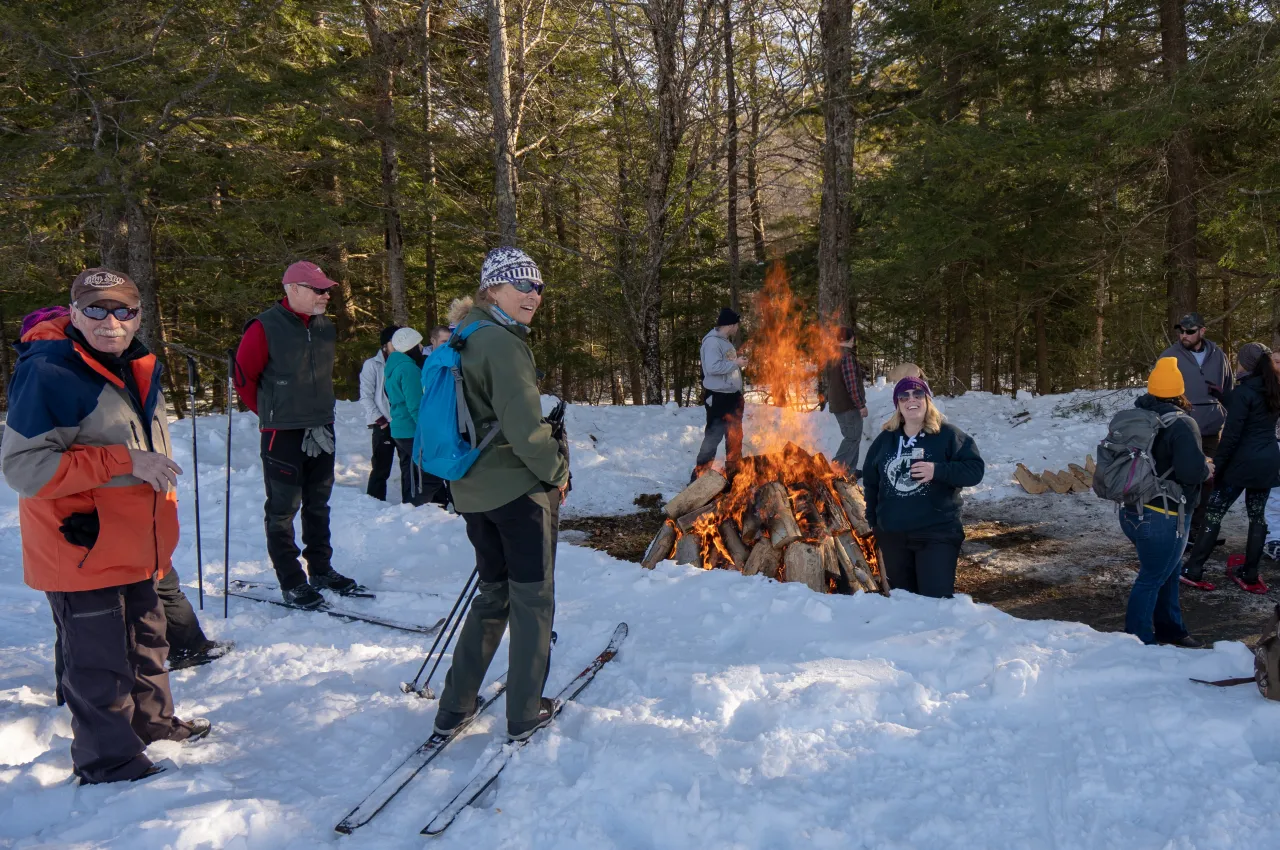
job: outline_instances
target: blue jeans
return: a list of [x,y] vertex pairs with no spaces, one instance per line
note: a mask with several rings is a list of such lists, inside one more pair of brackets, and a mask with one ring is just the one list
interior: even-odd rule
[[1146,644],[1177,641],[1188,634],[1181,615],[1179,599],[1180,562],[1187,540],[1185,534],[1177,537],[1177,516],[1146,508],[1140,519],[1137,510],[1125,507],[1119,513],[1121,529],[1136,547],[1140,568],[1129,598],[1126,612],[1125,631],[1138,637]]

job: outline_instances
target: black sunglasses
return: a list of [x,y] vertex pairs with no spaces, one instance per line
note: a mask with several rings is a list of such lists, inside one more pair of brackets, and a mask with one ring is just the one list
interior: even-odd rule
[[330,295],[328,288],[319,288],[303,283],[296,283],[292,285],[298,286],[311,291],[317,295]]
[[106,319],[108,315],[113,315],[118,321],[125,322],[135,319],[140,314],[140,307],[119,307],[111,309],[98,305],[91,305],[79,308],[81,313],[91,320],[100,321]]
[[540,281],[522,280],[509,282],[518,292],[526,294],[531,292],[535,292],[540,295],[543,293],[546,284]]
[[910,389],[896,395],[897,401],[906,401],[915,398],[925,399],[926,395],[925,391],[920,389]]

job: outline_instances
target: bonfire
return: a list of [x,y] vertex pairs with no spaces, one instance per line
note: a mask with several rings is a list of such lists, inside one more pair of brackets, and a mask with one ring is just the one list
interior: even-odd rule
[[757,417],[751,432],[743,436],[746,454],[732,478],[713,466],[700,469],[695,480],[664,507],[667,519],[648,548],[642,563],[647,569],[668,558],[709,569],[731,569],[784,581],[803,582],[816,592],[888,591],[877,562],[875,538],[865,519],[865,500],[850,471],[836,467],[822,455],[801,448],[816,443],[805,404],[825,353],[834,348],[829,331],[807,320],[790,290],[784,265],[774,262],[754,303],[752,344],[744,348],[756,386],[765,390],[776,409],[773,417]]

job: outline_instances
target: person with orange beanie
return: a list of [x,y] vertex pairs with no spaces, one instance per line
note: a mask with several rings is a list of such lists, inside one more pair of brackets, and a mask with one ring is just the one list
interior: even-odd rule
[[[1192,648],[1203,647],[1203,643],[1189,634],[1180,614],[1179,585],[1181,560],[1188,539],[1179,522],[1179,506],[1166,496],[1158,496],[1150,503],[1139,506],[1121,505],[1119,513],[1120,528],[1135,546],[1140,566],[1126,608],[1125,631],[1140,638],[1145,644],[1162,643]],[[1209,478],[1213,469],[1203,454],[1199,428],[1190,414],[1183,377],[1173,357],[1160,358],[1147,381],[1147,393],[1137,399],[1134,406],[1162,417],[1150,452],[1158,475],[1172,479],[1181,489],[1185,503],[1181,506],[1185,514],[1193,511],[1199,498],[1202,483]]]

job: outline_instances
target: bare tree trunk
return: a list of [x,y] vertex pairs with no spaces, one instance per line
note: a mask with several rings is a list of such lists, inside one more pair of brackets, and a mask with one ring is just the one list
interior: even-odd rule
[[150,223],[142,202],[130,190],[125,197],[125,212],[127,220],[127,273],[137,286],[141,297],[141,320],[138,337],[153,352],[163,357],[164,353],[160,348],[164,338],[160,317],[159,301],[155,282]]
[[421,87],[424,142],[424,162],[422,180],[427,215],[426,228],[423,235],[426,260],[425,290],[426,296],[426,329],[439,325],[436,234],[437,220],[436,196],[437,186],[437,171],[435,145],[434,71],[432,49],[433,0],[423,0],[420,12],[421,54]]
[[1036,353],[1037,377],[1036,382],[1037,394],[1042,395],[1050,394],[1052,386],[1049,373],[1048,358],[1048,349],[1045,310],[1044,303],[1039,303],[1035,309]]
[[490,47],[488,66],[490,103],[493,125],[495,177],[495,203],[499,244],[503,246],[515,246],[517,238],[516,170],[512,121],[509,58],[506,28],[505,0],[487,0],[487,19]]
[[371,0],[361,0],[365,24],[373,58],[372,69],[375,97],[375,133],[379,139],[381,151],[381,170],[380,175],[386,255],[386,272],[392,307],[392,320],[398,324],[408,325],[410,321],[407,300],[403,240],[398,191],[398,158],[393,97],[397,47],[395,35],[383,29],[379,21],[380,12]]
[[766,247],[758,169],[758,148],[760,136],[760,118],[761,112],[758,100],[758,90],[756,64],[754,50],[757,40],[757,24],[755,7],[751,6],[748,13],[750,17],[749,28],[752,53],[748,66],[748,83],[750,104],[749,133],[749,141],[746,158],[747,183],[753,239],[754,258],[757,264],[766,263]]
[[1014,326],[1012,337],[1012,390],[1011,395],[1013,399],[1017,399],[1017,393],[1021,389],[1022,373],[1022,337],[1024,320],[1023,309],[1023,298],[1020,292],[1015,299]]
[[638,334],[643,371],[646,404],[661,404],[663,395],[659,323],[662,294],[661,268],[665,259],[668,222],[668,196],[677,153],[684,131],[686,96],[680,89],[678,77],[677,52],[680,48],[680,25],[684,12],[684,0],[651,0],[645,7],[653,40],[656,65],[657,134],[649,163],[645,192],[646,230],[647,248],[644,271],[632,309],[639,321]]
[[819,20],[823,60],[823,118],[825,134],[823,146],[823,170],[819,233],[818,281],[819,318],[822,323],[840,323],[844,318],[845,292],[849,283],[851,238],[852,162],[854,120],[850,93],[852,74],[852,0],[821,0]]
[[958,384],[959,395],[971,390],[973,374],[973,335],[970,300],[967,282],[968,276],[966,266],[962,263],[948,270],[948,276],[953,279],[947,289],[952,294],[953,360],[953,374]]
[[725,71],[727,135],[726,142],[727,218],[727,237],[730,297],[731,308],[737,312],[740,307],[739,289],[740,285],[739,237],[738,228],[738,95],[735,74],[734,59],[732,0],[723,0],[723,30]]
[[[340,234],[328,248],[327,275],[338,283],[338,296],[335,300],[333,314],[340,337],[345,337],[355,325],[355,318],[352,289],[349,278],[348,258],[349,252]],[[326,162],[324,168],[323,179],[328,202],[333,209],[341,209],[344,202],[341,184],[331,162]]]
[[[1189,126],[1181,126],[1174,131],[1166,146],[1167,183],[1165,199],[1169,210],[1165,239],[1165,273],[1168,319],[1168,327],[1172,327],[1181,316],[1197,309],[1199,293],[1196,243],[1198,224],[1196,200],[1196,163]],[[1161,62],[1163,77],[1171,87],[1188,62],[1188,38],[1185,19],[1185,0],[1159,0],[1159,21],[1161,40]]]
[[1222,284],[1222,304],[1223,316],[1221,333],[1222,347],[1224,351],[1231,352],[1235,350],[1232,333],[1233,329],[1231,314],[1231,296],[1230,281],[1223,279]]

